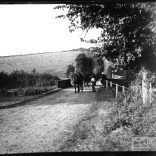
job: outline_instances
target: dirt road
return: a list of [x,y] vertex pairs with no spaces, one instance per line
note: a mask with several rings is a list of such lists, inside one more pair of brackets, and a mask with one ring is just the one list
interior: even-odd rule
[[13,108],[5,109],[0,110],[0,154],[7,153],[19,153],[42,152],[50,152],[57,151],[61,142],[69,136],[72,132],[72,128],[85,114],[89,110],[91,105],[95,100],[95,93],[92,92],[90,87],[79,94],[75,94],[73,88],[68,88],[70,89],[65,89],[61,91],[38,99],[27,103],[24,105]]

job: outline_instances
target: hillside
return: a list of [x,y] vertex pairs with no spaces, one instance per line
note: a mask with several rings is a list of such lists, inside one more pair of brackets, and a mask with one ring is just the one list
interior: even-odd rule
[[21,55],[7,56],[0,57],[0,71],[4,71],[9,73],[13,71],[14,70],[23,70],[29,72],[33,69],[35,68],[38,72],[42,73],[43,72],[48,72],[52,74],[56,75],[60,77],[64,77],[64,74],[66,70],[68,65],[73,63],[74,61],[74,60],[79,53],[84,53],[88,54],[90,50],[81,48],[79,49],[75,49],[67,51],[55,52],[50,52],[34,54]]

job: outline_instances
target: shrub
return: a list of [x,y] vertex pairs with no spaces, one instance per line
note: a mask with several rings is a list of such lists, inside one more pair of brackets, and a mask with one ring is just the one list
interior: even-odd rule
[[0,89],[6,88],[7,85],[9,81],[9,77],[8,74],[3,71],[1,72],[0,73]]
[[[141,72],[139,72],[135,80],[131,82],[131,84],[129,88],[126,92],[127,93],[123,94],[121,93],[118,98],[116,104],[113,109],[110,115],[113,125],[113,129],[115,129],[119,127],[123,127],[125,126],[131,128],[132,131],[134,135],[145,135],[149,134],[155,121],[154,122],[155,117],[155,113],[151,114],[151,116],[150,117],[149,113],[154,107],[153,103],[146,102],[148,103],[143,104],[142,100],[141,83]],[[151,80],[150,79],[149,77],[147,81]]]
[[25,72],[22,70],[18,71],[17,69],[10,74],[4,72],[0,72],[0,80],[1,84],[0,85],[0,89],[1,89],[7,88],[5,89],[19,88],[32,87],[39,86],[37,87],[46,86],[48,85],[51,86],[55,85],[55,81],[60,79],[56,76],[48,73],[37,73],[36,70],[33,70],[31,73]]
[[29,88],[25,89],[25,95],[34,95],[35,93],[34,89],[31,87],[27,87]]

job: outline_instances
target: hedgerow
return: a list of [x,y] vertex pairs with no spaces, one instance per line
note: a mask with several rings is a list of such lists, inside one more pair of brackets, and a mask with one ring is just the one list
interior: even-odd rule
[[60,79],[56,76],[49,73],[39,73],[35,70],[34,70],[30,73],[26,72],[22,70],[18,71],[19,70],[16,70],[9,74],[5,72],[4,71],[0,72],[0,80],[1,84],[0,85],[0,89],[6,89],[19,88],[34,87],[51,86],[55,85],[55,81]]
[[[119,94],[118,99],[117,97],[116,103],[113,108],[111,113],[110,114],[110,118],[113,124],[113,129],[116,129],[120,127],[127,127],[131,129],[133,133],[133,135],[140,136],[151,135],[153,130],[153,125],[155,124],[156,120],[156,114],[153,110],[155,109],[154,100],[150,103],[148,100],[146,103],[143,103],[142,96],[142,79],[141,74],[142,76],[142,71],[141,71],[136,75],[136,79],[133,81],[132,81],[130,86],[126,92],[124,93]],[[149,71],[147,74],[147,79],[146,81],[147,85],[147,89],[148,87],[150,82],[154,81],[154,74],[151,74]]]

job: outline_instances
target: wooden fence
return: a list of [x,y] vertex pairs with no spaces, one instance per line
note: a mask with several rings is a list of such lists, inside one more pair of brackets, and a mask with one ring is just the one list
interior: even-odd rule
[[[143,103],[144,103],[148,101],[151,103],[153,101],[152,94],[154,92],[156,92],[156,88],[152,88],[152,84],[150,81],[149,86],[149,88],[147,87],[147,83],[146,85],[143,79],[142,81],[142,97]],[[124,83],[121,83],[121,85],[117,83],[111,82],[115,80],[114,79],[110,80],[112,79],[108,79],[106,80],[105,81],[105,85],[107,90],[110,86],[111,89],[113,89],[113,84],[115,87],[114,86],[115,90],[114,88],[115,92],[115,96],[117,99],[119,91],[122,91],[122,93],[126,93],[124,92],[130,88],[126,87],[128,85],[124,85]]]
[[109,79],[105,80],[105,85],[107,90],[109,88],[109,86],[112,90],[114,85],[115,87],[114,86],[115,90],[115,97],[119,97],[118,96],[119,91],[123,91],[121,92],[125,93],[125,90],[129,88],[127,87],[126,87],[122,81],[118,81],[118,83],[116,82],[116,83],[112,81],[116,81],[117,79]]
[[149,100],[151,103],[154,99],[152,96],[153,93],[156,93],[156,88],[152,88],[152,83],[150,81],[149,90]]

